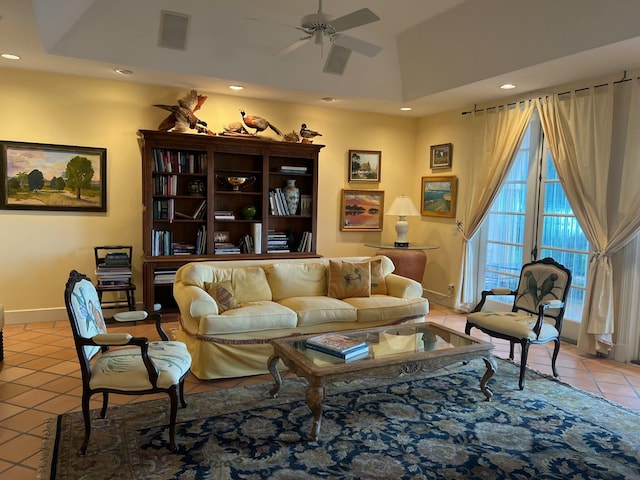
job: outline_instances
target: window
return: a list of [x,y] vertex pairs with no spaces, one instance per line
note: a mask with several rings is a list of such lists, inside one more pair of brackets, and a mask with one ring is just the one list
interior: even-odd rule
[[[478,284],[482,290],[497,287],[516,289],[522,264],[536,259],[551,257],[571,270],[573,278],[565,315],[566,320],[580,321],[585,297],[589,244],[573,213],[560,182],[548,149],[545,145],[538,117],[534,116],[528,127],[510,171],[483,224],[480,235],[480,263]],[[512,304],[512,297],[498,297],[497,301]]]

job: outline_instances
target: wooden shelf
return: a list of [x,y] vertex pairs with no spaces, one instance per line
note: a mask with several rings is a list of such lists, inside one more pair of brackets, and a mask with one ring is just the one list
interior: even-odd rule
[[[319,152],[324,145],[292,143],[261,139],[174,133],[140,130],[139,134],[142,153],[143,185],[143,286],[145,310],[154,312],[154,304],[161,304],[161,312],[170,312],[176,309],[171,290],[164,284],[154,283],[155,271],[174,269],[190,261],[266,258],[303,258],[316,257],[318,167]],[[261,252],[267,252],[267,236],[270,229],[285,233],[293,239],[290,250],[296,250],[305,232],[311,232],[310,252],[214,254],[214,234],[220,231],[229,232],[230,242],[236,245],[247,235],[252,237],[255,223],[260,223],[262,234],[258,240]],[[271,215],[269,192],[284,187],[288,178],[295,178],[301,194],[311,195],[311,213],[307,215]],[[218,180],[219,175],[255,177],[255,181],[238,191],[233,191]],[[205,195],[189,194],[188,184],[195,181],[204,183]],[[202,249],[193,254],[174,254],[179,249],[191,251],[199,235],[203,236]],[[254,219],[242,219],[241,209],[248,205],[254,206],[257,212]],[[214,219],[214,211],[231,211],[235,216],[234,220]],[[305,167],[305,173],[289,173],[279,171],[284,166]],[[207,205],[197,219],[176,215],[194,216],[204,201]]]

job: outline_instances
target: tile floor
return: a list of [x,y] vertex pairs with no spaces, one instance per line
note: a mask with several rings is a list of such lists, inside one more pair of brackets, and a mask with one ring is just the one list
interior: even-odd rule
[[[80,409],[81,385],[79,367],[67,319],[51,323],[5,326],[5,359],[0,364],[0,480],[25,480],[36,479],[45,420],[60,414]],[[633,364],[623,364],[603,358],[589,358],[578,355],[574,345],[563,343],[558,361],[560,379],[574,386],[634,409],[640,412],[640,366]],[[187,379],[186,392],[191,393],[271,381],[269,375],[238,379],[201,381],[192,376]],[[464,331],[465,317],[438,305],[433,305],[427,320],[440,323],[460,331]],[[534,345],[530,350],[529,367],[544,373],[551,373],[550,362],[551,347]],[[137,326],[110,327],[111,332],[120,330],[156,338],[153,325],[141,324]],[[110,404],[123,404],[149,399],[150,395],[143,397],[111,395]],[[508,358],[508,343],[497,340],[494,356]],[[176,328],[176,324],[165,324],[167,331]],[[91,407],[98,409],[99,405],[96,399]],[[472,335],[483,335],[479,331],[473,330]]]

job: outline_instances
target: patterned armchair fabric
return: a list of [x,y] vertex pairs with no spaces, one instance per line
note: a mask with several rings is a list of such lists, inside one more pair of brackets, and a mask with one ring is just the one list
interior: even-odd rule
[[[521,271],[518,287],[514,290],[499,288],[482,292],[482,298],[472,313],[467,316],[465,331],[468,335],[474,327],[493,337],[505,339],[510,342],[510,359],[514,359],[514,345],[519,342],[522,351],[519,384],[520,389],[524,389],[524,378],[529,345],[554,342],[554,350],[552,358],[552,371],[557,377],[556,361],[560,346],[560,335],[565,309],[565,304],[571,283],[571,272],[551,258],[544,259],[524,265]],[[482,310],[486,301],[490,295],[510,295],[514,298],[511,312],[488,312]]]
[[[85,438],[80,450],[80,454],[86,454],[91,429],[90,424],[89,399],[95,393],[102,393],[104,398],[100,417],[105,419],[109,393],[138,394],[164,392],[168,394],[171,400],[169,444],[172,451],[178,450],[175,443],[175,422],[177,413],[178,391],[183,408],[186,404],[184,398],[184,380],[188,374],[191,364],[191,357],[183,343],[174,341],[151,342],[144,337],[135,337],[126,333],[108,333],[95,287],[88,277],[74,270],[70,274],[65,291],[65,303],[72,329],[80,364],[83,383],[82,408],[85,426]],[[156,325],[161,338],[167,338],[158,319]]]

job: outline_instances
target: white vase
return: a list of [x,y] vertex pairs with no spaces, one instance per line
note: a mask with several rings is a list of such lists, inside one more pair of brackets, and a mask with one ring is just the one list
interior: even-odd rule
[[298,209],[300,198],[300,193],[299,189],[295,184],[296,179],[290,179],[286,180],[287,184],[284,189],[284,193],[290,215],[295,215]]

